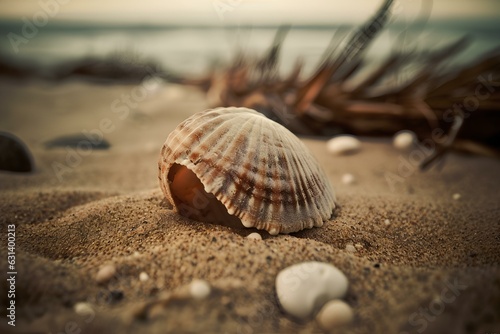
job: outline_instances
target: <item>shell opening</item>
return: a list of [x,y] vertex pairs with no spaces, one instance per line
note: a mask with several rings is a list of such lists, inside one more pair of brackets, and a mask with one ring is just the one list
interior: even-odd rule
[[244,227],[240,219],[233,215],[229,214],[225,206],[212,194],[206,192],[202,183],[195,173],[185,166],[178,164],[174,164],[171,168],[168,174],[168,178],[170,186],[170,191],[176,207],[179,213],[187,218],[199,221],[217,224],[226,226],[242,228]]

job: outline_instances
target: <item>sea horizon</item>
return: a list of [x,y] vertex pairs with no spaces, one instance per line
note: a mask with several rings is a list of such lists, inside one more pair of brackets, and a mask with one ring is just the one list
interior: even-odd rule
[[[284,24],[249,25],[215,24],[174,24],[153,22],[147,23],[127,22],[95,22],[55,20],[37,28],[35,36],[15,45],[13,35],[23,37],[23,28],[29,19],[0,19],[0,56],[12,62],[26,62],[44,66],[51,66],[59,63],[86,58],[101,58],[122,53],[136,55],[142,59],[150,60],[181,74],[194,75],[205,73],[214,63],[227,62],[239,51],[256,55],[261,54],[269,48],[277,29]],[[456,57],[457,62],[468,62],[499,45],[497,36],[500,31],[500,23],[494,20],[464,20],[415,21],[411,23],[392,21],[371,44],[367,53],[367,59],[379,61],[393,52],[402,52],[415,50],[423,52],[448,45],[464,36],[469,37],[471,45]],[[345,25],[305,24],[289,24],[290,30],[283,44],[281,59],[281,69],[286,72],[291,70],[299,57],[306,62],[305,71],[309,72],[314,68],[329,45],[333,36],[341,31],[354,31],[360,26],[356,24]]]

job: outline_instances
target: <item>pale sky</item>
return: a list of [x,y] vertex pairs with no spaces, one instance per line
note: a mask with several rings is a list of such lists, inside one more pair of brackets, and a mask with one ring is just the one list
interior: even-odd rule
[[[338,24],[362,21],[370,17],[383,1],[369,0],[217,0],[53,0],[0,0],[0,18],[19,19],[23,17],[31,18],[42,10],[41,4],[60,3],[52,12],[53,20],[72,20],[85,21],[164,24],[212,24],[216,25],[233,24],[276,24],[285,23],[308,24]],[[500,0],[398,0],[395,8],[397,17],[403,20],[415,20],[423,3],[426,8],[432,8],[431,20],[468,18],[475,19],[500,19]]]

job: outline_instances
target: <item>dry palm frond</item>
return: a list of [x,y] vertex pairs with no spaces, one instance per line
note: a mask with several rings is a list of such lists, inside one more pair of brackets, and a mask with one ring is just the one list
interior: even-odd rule
[[[481,59],[458,70],[447,68],[446,62],[466,48],[470,40],[465,37],[432,52],[400,52],[392,54],[368,75],[360,80],[353,80],[366,65],[363,52],[388,21],[393,0],[386,0],[374,17],[350,36],[334,37],[317,68],[309,78],[301,80],[300,75],[303,63],[299,62],[289,76],[282,79],[277,71],[281,46],[290,27],[280,27],[269,51],[260,59],[239,55],[230,66],[213,75],[208,93],[214,106],[228,106],[232,105],[250,107],[283,124],[291,130],[299,134],[329,135],[342,132],[368,136],[391,135],[403,129],[413,130],[421,140],[432,138],[436,129],[441,130],[447,138],[420,167],[427,168],[451,149],[463,149],[479,154],[499,156],[500,138],[500,92],[498,79],[500,72],[500,50],[492,51]],[[403,82],[388,84],[393,76],[409,64],[419,65],[411,77]],[[465,104],[477,101],[478,89],[482,95],[480,103],[470,106]]]

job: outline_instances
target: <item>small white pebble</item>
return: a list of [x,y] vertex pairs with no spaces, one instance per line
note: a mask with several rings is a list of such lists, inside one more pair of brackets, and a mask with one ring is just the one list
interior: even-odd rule
[[258,233],[257,232],[253,232],[253,233],[248,234],[246,238],[248,239],[257,240],[262,240],[262,236]]
[[116,267],[112,264],[108,264],[103,266],[99,269],[99,270],[95,278],[98,284],[102,284],[107,282],[113,278],[116,272]]
[[346,303],[340,300],[332,300],[325,304],[318,314],[316,319],[320,327],[328,331],[344,326],[352,322],[354,318],[354,314],[352,308]]
[[73,307],[74,311],[79,315],[84,316],[95,313],[92,307],[89,303],[85,302],[77,302]]
[[277,275],[275,284],[278,300],[284,311],[293,316],[300,319],[307,319],[312,317],[327,301],[344,297],[348,288],[348,281],[346,276],[337,268],[331,264],[313,261],[293,265],[282,270]]
[[452,194],[454,195],[452,196],[454,200],[459,200],[461,197],[462,196],[458,193],[454,193],[456,194]]
[[133,251],[135,252],[131,255],[135,258],[137,258],[141,256],[141,254],[137,251]]
[[413,146],[416,141],[416,136],[414,132],[407,130],[402,130],[404,131],[400,131],[394,135],[393,139],[393,143],[394,147],[400,150],[404,151],[409,149]]
[[351,253],[355,253],[356,251],[356,250],[355,246],[351,244],[347,244],[345,248],[347,252]]
[[191,282],[190,287],[190,295],[195,299],[201,300],[209,296],[211,292],[211,288],[208,282],[204,280],[196,279]]
[[342,175],[342,183],[343,183],[347,185],[353,184],[355,181],[355,176],[349,173],[345,173],[347,174]]
[[363,245],[359,243],[357,243],[354,245],[356,249],[357,250],[363,249]]
[[139,280],[142,282],[144,282],[148,280],[149,279],[149,275],[145,272],[141,272],[139,275]]
[[361,143],[356,137],[347,135],[339,136],[330,139],[327,143],[327,150],[331,153],[337,155],[341,155],[353,153],[358,152],[361,148]]
[[388,226],[389,226],[391,222],[390,221],[389,219],[385,219],[384,222],[385,225]]

